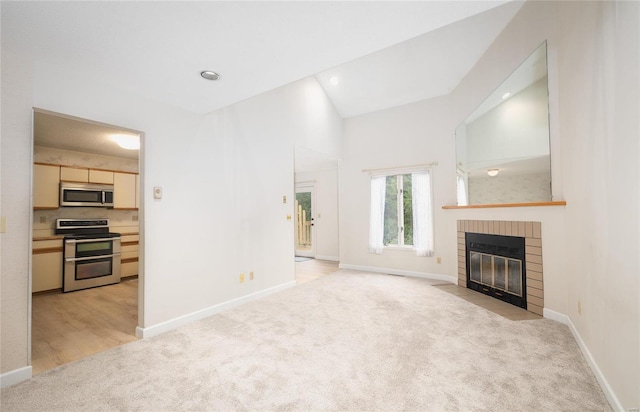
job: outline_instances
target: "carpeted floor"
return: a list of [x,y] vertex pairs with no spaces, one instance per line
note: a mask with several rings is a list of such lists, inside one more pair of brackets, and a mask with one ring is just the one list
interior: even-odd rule
[[605,411],[611,409],[567,327],[551,320],[510,321],[433,287],[428,280],[342,270],[338,272],[151,339],[137,341],[46,372],[22,384],[1,391],[2,411],[183,411],[217,411],[244,410],[305,411],[313,410],[384,411],[402,410],[421,411]]

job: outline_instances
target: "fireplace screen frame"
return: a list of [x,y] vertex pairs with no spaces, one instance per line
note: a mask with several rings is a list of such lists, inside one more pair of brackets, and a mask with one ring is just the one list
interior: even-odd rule
[[[485,234],[465,232],[466,275],[467,288],[474,290],[522,308],[527,308],[525,242],[525,237]],[[482,277],[479,281],[473,280],[471,274],[472,258],[471,260],[472,253],[478,254],[482,261],[482,256],[491,257],[491,265],[493,270],[495,258],[503,258],[507,261],[514,260],[519,262],[521,266],[520,281],[520,294],[510,293],[508,289],[507,276],[505,273],[505,288],[494,287],[492,279],[492,285],[482,283]]]

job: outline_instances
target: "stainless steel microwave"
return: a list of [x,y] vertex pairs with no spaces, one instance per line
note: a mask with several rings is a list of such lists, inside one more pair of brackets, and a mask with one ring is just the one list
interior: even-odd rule
[[112,185],[104,185],[85,183],[80,183],[60,182],[60,206],[72,206],[95,207],[114,207],[114,193]]

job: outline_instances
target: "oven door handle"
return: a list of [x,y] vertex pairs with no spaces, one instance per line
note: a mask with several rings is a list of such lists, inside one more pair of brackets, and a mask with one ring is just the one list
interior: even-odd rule
[[66,263],[67,262],[84,261],[101,259],[105,258],[109,258],[120,257],[121,253],[113,253],[115,254],[106,255],[102,255],[86,257],[74,258],[65,258]]
[[107,241],[120,241],[122,237],[114,237],[112,238],[103,238],[81,239],[66,239],[65,242],[69,244],[82,243],[95,243]]

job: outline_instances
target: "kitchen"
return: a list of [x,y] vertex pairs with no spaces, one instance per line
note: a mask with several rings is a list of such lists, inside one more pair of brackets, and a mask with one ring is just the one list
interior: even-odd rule
[[32,365],[35,374],[71,361],[135,340],[135,328],[138,324],[139,224],[140,191],[139,168],[139,132],[84,120],[43,110],[34,109],[34,137],[32,277],[33,306]]

